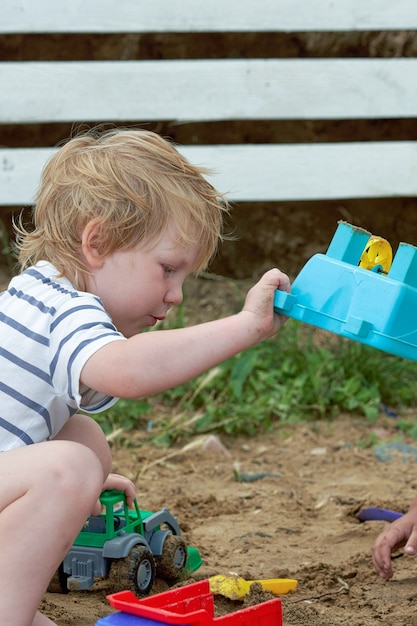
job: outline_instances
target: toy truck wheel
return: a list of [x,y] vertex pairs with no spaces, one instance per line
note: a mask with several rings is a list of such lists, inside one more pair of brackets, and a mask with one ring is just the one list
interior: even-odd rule
[[185,566],[187,558],[187,546],[183,539],[179,535],[168,534],[165,540],[163,547],[162,555],[155,557],[158,577],[170,581],[177,581],[180,577]]
[[47,591],[53,593],[69,593],[69,590],[67,586],[67,582],[69,575],[64,572],[63,566],[61,563],[58,569],[57,569],[48,586]]
[[151,590],[155,580],[156,569],[154,557],[150,551],[144,546],[140,545],[135,545],[125,559],[117,559],[112,562],[111,569],[111,575],[115,585],[119,589],[132,591],[137,596],[147,596]]

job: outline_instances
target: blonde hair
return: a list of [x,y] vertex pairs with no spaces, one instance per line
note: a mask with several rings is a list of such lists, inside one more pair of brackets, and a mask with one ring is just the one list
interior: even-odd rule
[[105,256],[118,249],[128,249],[142,242],[146,244],[159,241],[172,219],[178,232],[178,244],[186,246],[198,245],[199,252],[194,270],[197,274],[208,265],[223,237],[223,216],[228,209],[226,200],[206,179],[207,170],[189,163],[169,141],[150,131],[126,129],[113,129],[102,133],[91,131],[73,138],[60,148],[45,166],[33,208],[33,230],[27,230],[20,221],[16,228],[16,241],[19,265],[22,270],[41,260],[48,260],[64,275],[71,275],[77,283],[86,272],[81,253],[81,235],[86,224],[94,218],[100,226],[99,252]]

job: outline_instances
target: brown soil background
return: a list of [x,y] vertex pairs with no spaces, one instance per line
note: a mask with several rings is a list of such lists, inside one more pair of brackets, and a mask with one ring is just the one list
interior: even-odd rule
[[[379,522],[359,523],[354,515],[361,507],[377,505],[405,511],[417,488],[415,463],[398,457],[384,463],[377,460],[372,448],[363,448],[363,442],[369,442],[374,433],[381,440],[392,440],[396,435],[395,420],[385,417],[371,427],[364,419],[349,415],[341,415],[331,423],[278,427],[271,433],[260,433],[251,439],[220,437],[222,448],[218,451],[198,447],[182,453],[183,441],[168,450],[157,449],[149,443],[144,432],[131,433],[128,447],[114,444],[114,469],[132,478],[136,482],[139,502],[146,509],[154,511],[165,505],[177,516],[188,543],[199,549],[204,565],[194,574],[194,579],[233,572],[248,579],[286,577],[298,579],[298,589],[282,597],[284,626],[376,626],[380,624],[393,626],[417,624],[417,563],[404,555],[395,562],[396,572],[393,580],[385,583],[376,576],[371,563],[370,547],[385,523]],[[112,612],[104,596],[112,591],[111,578],[99,582],[92,590],[64,595],[47,593],[42,608],[60,626],[92,626],[101,617]],[[235,481],[233,470],[236,462],[244,472],[281,474],[248,483]],[[229,603],[228,611],[240,610],[242,603]],[[164,585],[158,584],[154,591],[164,590]]]
[[[273,432],[259,432],[253,439],[220,437],[223,448],[217,452],[199,447],[185,453],[181,448],[188,442],[182,440],[169,450],[161,450],[151,444],[144,425],[139,423],[137,431],[129,434],[129,445],[113,440],[114,469],[134,479],[141,506],[152,511],[166,505],[178,518],[188,542],[200,550],[204,563],[195,578],[231,572],[250,578],[292,577],[299,581],[297,590],[283,597],[284,626],[397,626],[417,624],[417,562],[398,553],[395,578],[387,583],[377,578],[370,560],[370,547],[383,526],[381,522],[358,523],[354,514],[360,507],[377,505],[404,511],[417,490],[416,462],[398,457],[384,463],[377,460],[372,447],[364,445],[376,439],[387,442],[400,437],[395,419],[383,416],[374,425],[355,415],[341,415],[330,423],[276,426]],[[239,310],[244,289],[265,269],[277,265],[293,278],[312,254],[325,251],[340,218],[389,239],[395,249],[400,241],[417,244],[416,198],[320,201],[314,202],[243,203],[234,207],[228,228],[237,239],[225,243],[211,269],[220,279],[191,281],[186,290],[187,321],[191,323]],[[417,49],[416,32],[214,34],[80,35],[11,35],[0,37],[0,54],[4,60],[92,60],[221,57],[416,57]],[[417,120],[353,120],[235,121],[177,125],[172,120],[157,121],[143,125],[181,143],[232,143],[417,140]],[[105,595],[112,592],[111,579],[99,582],[93,590],[65,595],[47,593],[42,608],[60,626],[93,626],[99,618],[111,612]],[[73,133],[72,124],[0,125],[0,145],[14,147],[55,145]],[[281,473],[252,483],[235,482],[233,471],[235,462],[243,471]],[[2,208],[3,219],[20,207]],[[86,120],[87,127],[95,124],[94,120]]]

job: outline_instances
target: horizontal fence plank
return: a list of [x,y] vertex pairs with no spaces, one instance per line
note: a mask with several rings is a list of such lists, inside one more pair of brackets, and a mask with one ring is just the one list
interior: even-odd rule
[[193,32],[302,31],[320,31],[417,29],[417,3],[413,0],[319,0],[267,0],[117,0],[2,0],[0,33],[96,32]]
[[[209,177],[213,184],[232,201],[270,201],[394,197],[417,197],[417,142],[377,142],[359,143],[353,142],[340,144],[234,145],[193,146],[179,146],[180,152],[193,163],[210,168],[212,172]],[[38,185],[42,169],[47,160],[55,152],[56,148],[0,149],[0,205],[18,206],[31,204]]]
[[124,121],[175,120],[181,122],[237,119],[337,119],[417,117],[417,58],[390,58],[386,59],[243,59],[76,62],[0,62],[0,81],[2,92],[0,103],[0,123],[33,123],[69,121]]

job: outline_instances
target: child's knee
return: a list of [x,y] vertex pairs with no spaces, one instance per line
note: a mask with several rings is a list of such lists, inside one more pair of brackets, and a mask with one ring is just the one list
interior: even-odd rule
[[60,441],[53,446],[55,454],[51,455],[50,461],[47,465],[50,476],[49,484],[59,491],[60,497],[69,497],[67,498],[80,497],[90,499],[97,498],[101,490],[104,481],[103,468],[101,461],[95,452],[85,445],[74,442]]

